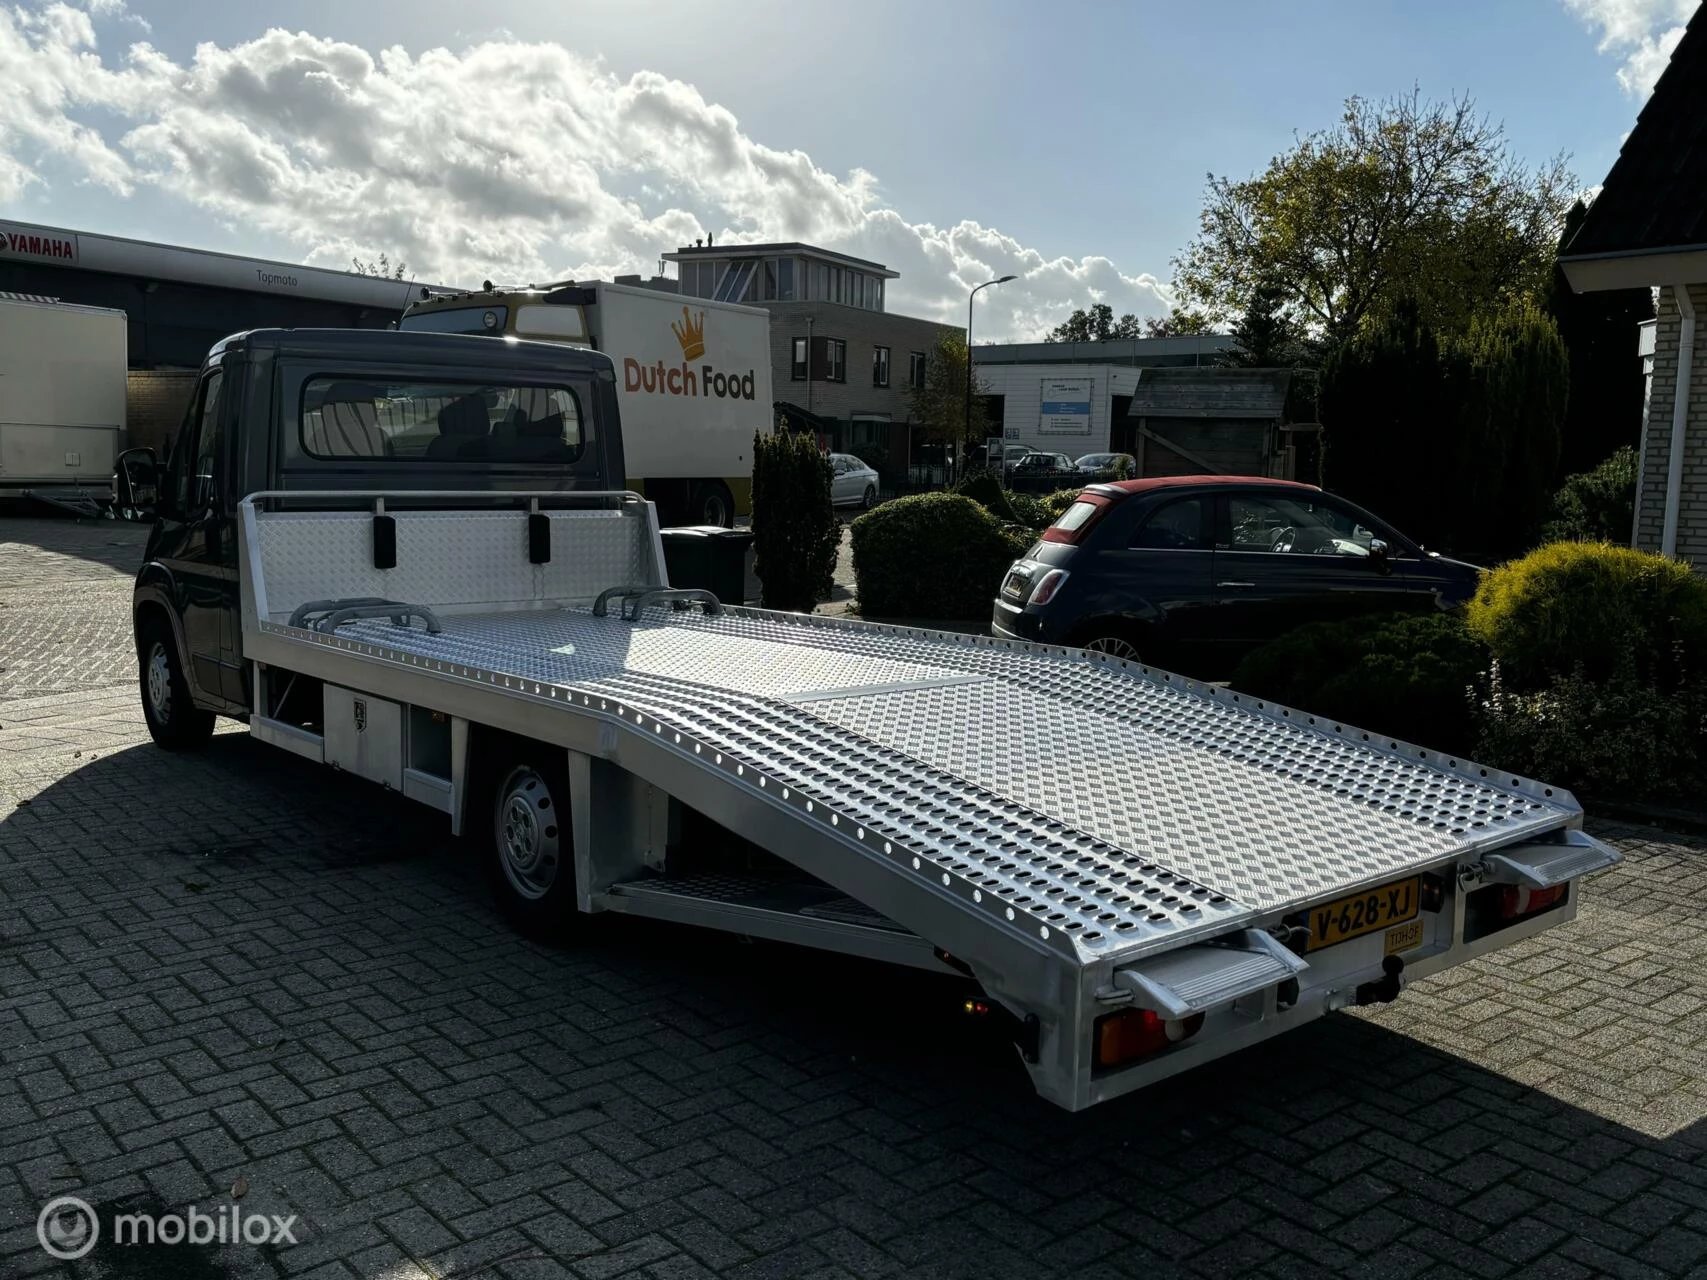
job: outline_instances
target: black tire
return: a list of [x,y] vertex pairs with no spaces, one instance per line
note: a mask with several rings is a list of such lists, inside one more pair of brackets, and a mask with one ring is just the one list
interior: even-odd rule
[[863,493],[861,504],[862,509],[869,511],[876,505],[877,499],[877,491],[876,487],[872,485],[868,485]]
[[147,727],[154,742],[165,749],[173,751],[197,750],[205,746],[212,734],[215,718],[214,713],[197,707],[193,704],[173,632],[167,620],[156,611],[146,613],[138,628],[139,689]]
[[690,499],[690,518],[695,524],[712,525],[727,528],[733,527],[735,513],[733,496],[728,486],[719,480],[697,482],[692,489]]
[[470,807],[471,832],[479,848],[485,874],[502,914],[523,936],[548,941],[562,940],[574,925],[577,913],[569,784],[564,750],[502,738],[480,789],[479,803]]

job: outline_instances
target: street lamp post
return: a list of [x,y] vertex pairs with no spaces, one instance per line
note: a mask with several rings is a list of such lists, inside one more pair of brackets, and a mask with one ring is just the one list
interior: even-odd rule
[[963,424],[963,445],[970,435],[971,401],[973,392],[972,341],[973,303],[977,293],[982,289],[1008,282],[1016,278],[1013,274],[1009,274],[974,287],[969,294],[968,307],[968,322],[966,332],[966,385]]

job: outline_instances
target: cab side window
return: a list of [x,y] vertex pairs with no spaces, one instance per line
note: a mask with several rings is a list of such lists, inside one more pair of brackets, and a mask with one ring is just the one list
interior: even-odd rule
[[192,497],[197,508],[208,506],[216,494],[217,462],[222,453],[221,444],[223,433],[219,402],[224,372],[216,370],[204,381],[200,403]]
[[1204,504],[1202,498],[1188,498],[1167,504],[1151,515],[1135,533],[1131,546],[1136,549],[1198,549],[1202,544],[1204,517]]
[[[177,515],[187,516],[197,513],[197,497],[210,493],[220,431],[217,412],[219,394],[223,379],[223,371],[216,369],[202,378],[186,410],[184,421],[173,444],[167,468],[168,478],[164,495]],[[199,478],[206,475],[209,482],[204,486]]]

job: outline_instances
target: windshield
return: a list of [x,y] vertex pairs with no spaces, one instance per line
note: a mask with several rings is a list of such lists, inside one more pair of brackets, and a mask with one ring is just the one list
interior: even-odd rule
[[460,382],[379,382],[321,375],[305,382],[298,416],[302,452],[313,458],[339,460],[380,458],[424,462],[496,462],[571,463],[580,458],[587,442],[587,426],[578,396],[570,387]]

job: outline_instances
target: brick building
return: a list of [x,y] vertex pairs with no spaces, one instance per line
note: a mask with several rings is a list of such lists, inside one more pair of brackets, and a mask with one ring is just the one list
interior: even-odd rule
[[964,333],[959,327],[892,313],[885,308],[886,284],[899,275],[881,264],[798,243],[744,245],[686,246],[663,257],[677,266],[677,284],[681,294],[750,304],[770,310],[773,384],[780,414],[823,434],[832,449],[860,454],[892,483],[905,479],[916,452],[909,393],[918,384],[943,332]]
[[1642,434],[1633,545],[1690,560],[1698,572],[1707,572],[1707,9],[1698,9],[1580,228],[1561,254],[1561,266],[1577,292],[1648,286],[1659,290],[1648,398]]

